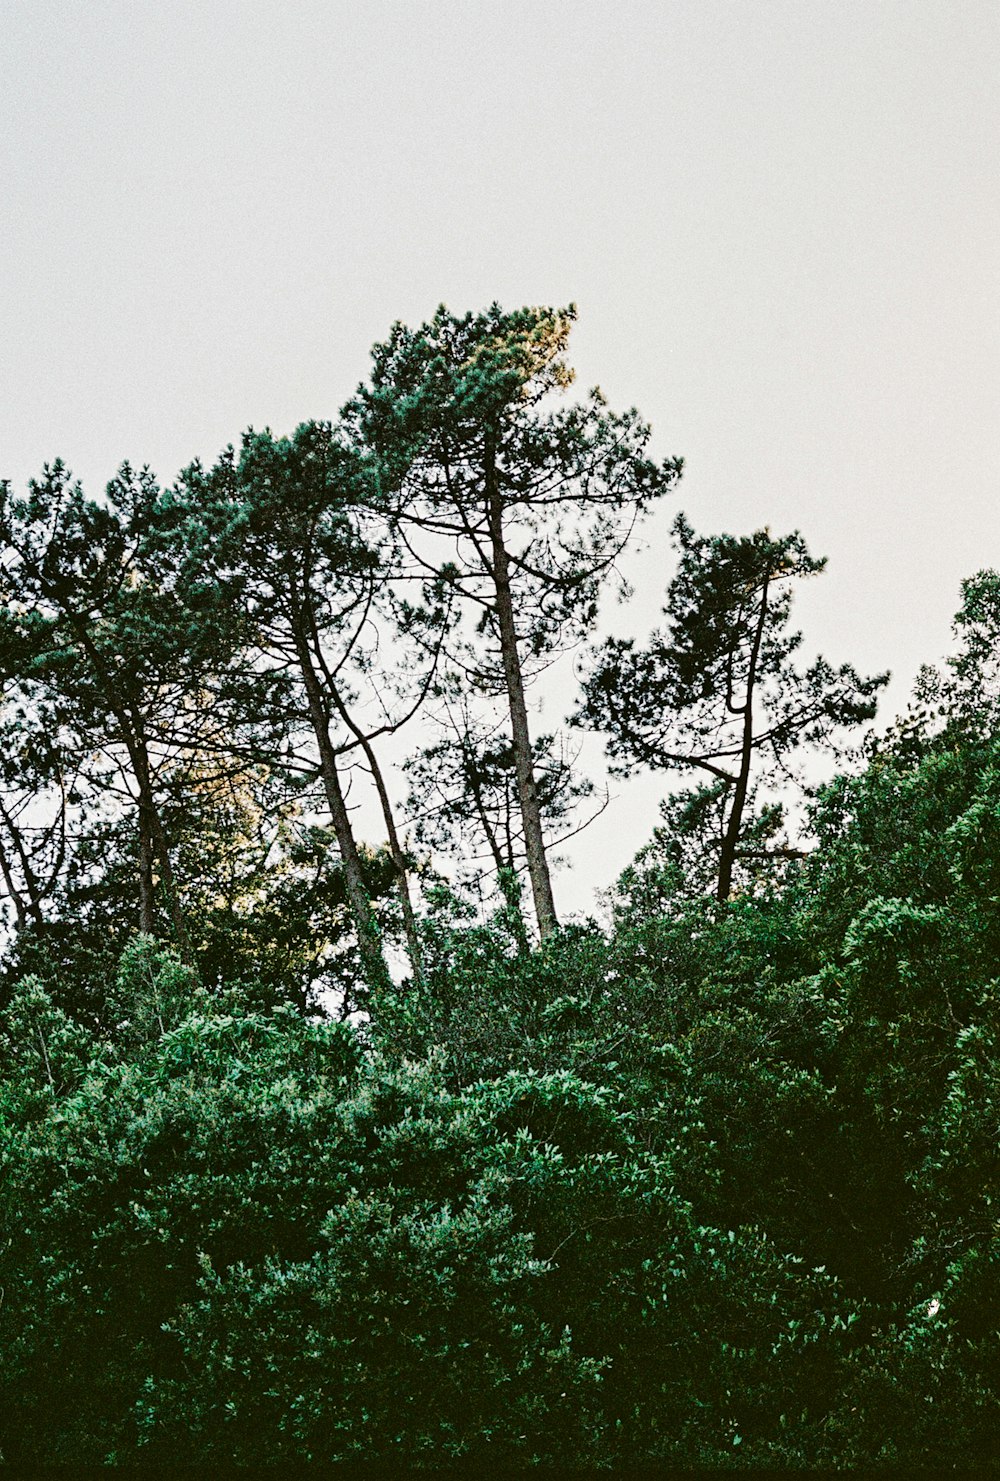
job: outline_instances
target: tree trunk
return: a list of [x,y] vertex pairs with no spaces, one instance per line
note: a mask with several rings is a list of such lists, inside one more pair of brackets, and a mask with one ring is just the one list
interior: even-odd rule
[[195,969],[194,951],[178,899],[175,879],[170,858],[169,847],[158,809],[152,801],[151,789],[149,809],[154,852],[160,867],[162,884],[167,898],[168,907],[180,956],[186,966]]
[[319,752],[321,772],[333,827],[341,855],[349,908],[356,927],[363,970],[370,987],[377,989],[388,985],[391,980],[384,956],[378,927],[364,883],[360,859],[336,763],[336,754],[330,739],[328,720],[323,701],[322,691],[305,638],[296,634],[296,645],[308,703],[310,717]]
[[[142,879],[140,885],[143,912],[148,911],[148,925],[141,928],[153,934],[153,908],[154,892],[152,876],[152,862],[158,863],[179,953],[185,965],[193,969],[195,965],[192,943],[180,908],[167,838],[153,793],[152,776],[148,752],[140,721],[133,711],[130,724],[127,715],[120,719],[139,789],[140,831],[140,872],[149,864],[148,888]],[[143,852],[144,848],[150,850],[147,857]]]
[[20,829],[1,799],[0,814],[13,843],[21,868],[27,899],[17,889],[5,850],[0,849],[0,868],[15,909],[18,930],[23,929],[30,916],[38,926],[43,926],[44,922],[37,882]]
[[331,694],[340,715],[357,739],[365,754],[378,794],[396,878],[397,891],[400,901],[408,953],[415,983],[422,983],[422,961],[419,938],[410,890],[408,872],[382,771],[369,738],[353,720],[336,686],[331,685]]
[[485,473],[492,558],[492,573],[504,671],[510,713],[520,809],[523,823],[526,855],[540,937],[543,941],[558,927],[545,848],[533,763],[523,680],[518,650],[509,572],[509,561],[503,537],[502,502],[497,484],[494,448],[487,443]]
[[0,843],[0,867],[8,896],[12,901],[15,912],[15,929],[20,932],[26,927],[28,922],[27,913],[23,899],[14,882],[5,850]]
[[769,578],[765,578],[762,586],[760,611],[754,634],[748,669],[745,702],[742,707],[743,727],[740,769],[736,781],[733,802],[722,843],[717,896],[720,902],[726,902],[731,894],[733,870],[742,826],[742,821],[748,790],[753,748],[753,720],[752,703],[758,661],[768,607]]
[[139,812],[139,836],[138,867],[140,906],[140,929],[143,934],[153,937],[155,924],[153,866],[154,857],[151,825],[147,808],[140,803]]

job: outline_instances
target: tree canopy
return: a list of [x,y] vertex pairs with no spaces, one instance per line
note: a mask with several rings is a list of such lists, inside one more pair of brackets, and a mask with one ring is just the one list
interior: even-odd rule
[[[616,563],[637,524],[678,481],[679,462],[651,458],[647,424],[591,395],[568,405],[570,310],[493,308],[392,330],[341,416],[281,434],[259,429],[167,485],[126,465],[101,497],[88,497],[60,462],[0,500],[0,1417],[0,1458],[10,1466],[331,1464],[500,1467],[995,1470],[1000,1403],[998,916],[1000,889],[1000,575],[985,569],[964,582],[951,657],[921,671],[907,713],[878,733],[866,728],[885,680],[813,656],[790,620],[795,584],[823,571],[799,534],[705,535],[679,515],[662,628],[647,641],[603,636],[602,597],[622,592]],[[581,772],[566,732],[539,721],[531,682],[571,650],[583,684],[572,723],[603,731],[614,768],[682,774],[697,785],[665,797],[658,824],[590,919],[556,916],[553,849],[613,797]]]
[[755,760],[768,781],[787,768],[788,757],[804,744],[831,750],[838,732],[874,718],[876,692],[887,682],[888,673],[864,679],[847,663],[835,669],[821,657],[803,670],[792,659],[803,637],[788,628],[793,582],[819,573],[826,562],[812,558],[798,532],[776,540],[765,530],[748,537],[698,536],[682,514],[673,525],[680,563],[666,594],[667,631],[654,633],[648,647],[638,650],[632,640],[608,639],[594,656],[576,721],[607,731],[609,752],[624,770],[637,765],[708,774],[725,806],[717,843],[719,899],[729,898]]

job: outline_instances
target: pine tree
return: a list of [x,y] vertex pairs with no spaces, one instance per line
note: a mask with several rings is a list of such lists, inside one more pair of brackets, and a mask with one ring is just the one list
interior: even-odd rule
[[822,657],[802,671],[793,662],[803,636],[789,628],[793,583],[822,571],[826,561],[812,558],[798,533],[775,539],[763,530],[746,537],[697,535],[682,515],[672,527],[681,563],[667,591],[665,630],[655,632],[645,649],[630,640],[610,638],[593,654],[576,723],[605,732],[609,753],[626,775],[639,766],[705,774],[721,785],[726,802],[718,840],[717,897],[725,902],[732,889],[734,867],[741,844],[755,761],[760,776],[770,776],[783,767],[793,751],[805,744],[832,746],[838,731],[856,726],[874,716],[877,692],[889,680],[886,674],[863,679],[849,664],[834,670]]
[[[373,721],[357,717],[358,685],[372,695],[377,633],[374,619],[386,585],[385,522],[370,510],[361,462],[330,423],[306,423],[289,438],[249,431],[238,454],[230,447],[210,470],[195,463],[183,474],[171,499],[177,541],[185,554],[187,599],[195,611],[203,602],[209,614],[221,605],[239,612],[253,656],[237,707],[261,735],[261,752],[275,765],[319,776],[340,853],[349,907],[356,931],[363,972],[370,986],[383,986],[389,979],[379,925],[372,907],[368,863],[355,835],[348,802],[346,769],[360,750],[379,794],[413,971],[419,971],[419,951],[405,857],[373,741],[406,721],[420,702],[421,690],[393,716],[382,709]],[[378,696],[384,700],[389,685],[379,675]],[[280,731],[285,737],[280,753],[274,736]]]
[[164,824],[162,775],[172,756],[192,749],[211,718],[210,692],[226,659],[224,620],[195,629],[188,623],[156,546],[156,512],[160,491],[151,473],[124,465],[100,502],[89,499],[58,461],[18,499],[5,484],[0,499],[0,541],[5,549],[0,657],[4,673],[19,686],[29,705],[42,706],[78,764],[88,757],[87,783],[93,793],[118,797],[134,814],[138,840],[136,874],[139,900],[138,927],[147,934],[156,933],[158,897],[167,910],[179,948],[189,960],[192,947],[178,900],[169,838]]
[[449,636],[449,658],[474,690],[506,698],[527,865],[540,935],[547,937],[557,925],[526,695],[531,679],[593,627],[600,593],[637,520],[678,479],[680,462],[653,463],[645,454],[650,431],[634,411],[613,415],[596,389],[580,404],[560,409],[553,401],[573,380],[565,355],[575,309],[528,308],[508,313],[494,305],[482,314],[457,317],[442,306],[432,321],[414,330],[397,323],[387,341],[374,347],[372,374],[345,413],[360,447],[374,464],[386,508],[409,556],[409,572],[436,594],[447,586],[474,620],[474,633],[463,643],[456,631]]

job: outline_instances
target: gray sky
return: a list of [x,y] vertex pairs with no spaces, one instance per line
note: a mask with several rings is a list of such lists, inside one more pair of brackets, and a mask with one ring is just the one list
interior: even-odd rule
[[[688,461],[677,500],[699,529],[799,528],[831,565],[797,605],[810,648],[899,676],[889,704],[902,704],[916,666],[946,650],[961,577],[1000,561],[1000,248],[999,7],[995,0],[546,0],[280,0],[0,0],[0,473],[18,484],[60,454],[96,493],[122,459],[150,463],[165,481],[196,454],[211,457],[249,423],[286,431],[305,418],[332,415],[366,371],[368,347],[398,318],[421,321],[437,306],[577,302],[574,360],[583,385],[600,383],[614,405],[636,404],[653,423],[657,449]],[[577,876],[560,893],[581,906],[587,880],[606,881],[648,834],[661,782],[631,792],[577,848]],[[663,515],[632,567],[638,588],[633,616],[611,614],[617,629],[652,623],[669,569]]]

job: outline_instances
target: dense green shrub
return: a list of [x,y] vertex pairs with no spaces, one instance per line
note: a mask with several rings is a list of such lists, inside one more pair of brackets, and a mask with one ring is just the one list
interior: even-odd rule
[[614,928],[568,927],[530,951],[506,907],[485,924],[456,916],[444,891],[424,924],[425,980],[385,990],[356,1028],[250,998],[242,988],[204,990],[171,954],[140,937],[127,948],[96,1023],[77,1021],[36,978],[21,983],[0,1020],[2,1454],[9,1463],[373,1460],[381,1464],[508,1463],[959,1467],[992,1461],[998,1429],[1000,1108],[996,918],[1000,751],[989,739],[944,735],[887,749],[862,776],[836,782],[817,802],[813,856],[721,906],[656,884],[656,912],[639,909],[634,871],[620,885]]

